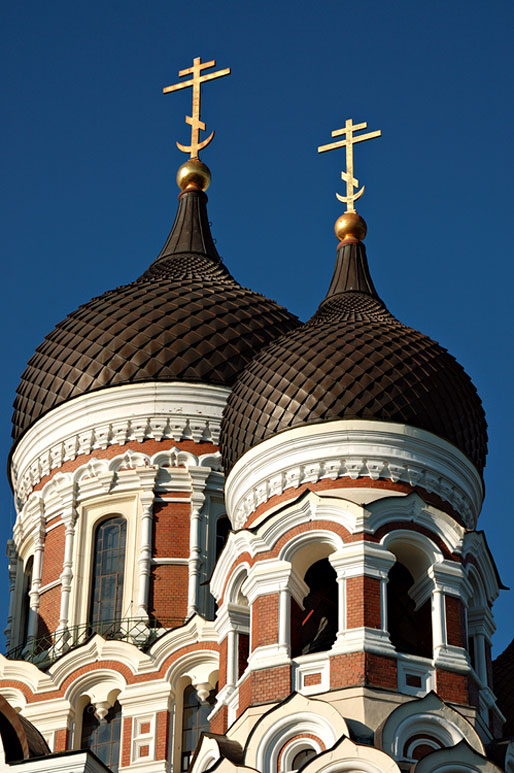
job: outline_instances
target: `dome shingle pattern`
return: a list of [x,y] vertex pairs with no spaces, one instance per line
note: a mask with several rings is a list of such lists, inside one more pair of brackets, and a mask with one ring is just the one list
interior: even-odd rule
[[205,194],[198,190],[182,192],[174,226],[160,255],[140,278],[129,284],[105,293],[83,305],[58,324],[37,349],[21,378],[14,406],[13,437],[15,441],[41,416],[66,401],[93,390],[143,381],[182,381],[231,386],[242,369],[260,349],[278,336],[298,325],[298,319],[284,308],[259,294],[243,288],[235,281],[221,261],[213,243],[207,218]]
[[432,432],[456,445],[482,471],[485,461],[487,437],[484,412],[475,388],[465,371],[445,349],[425,335],[402,324],[390,314],[376,293],[369,273],[364,244],[352,243],[339,246],[336,268],[329,293],[311,320],[300,328],[282,337],[259,354],[241,374],[228,400],[222,424],[221,445],[226,473],[243,454],[258,443],[280,432],[296,427],[339,419],[367,419],[403,423]]

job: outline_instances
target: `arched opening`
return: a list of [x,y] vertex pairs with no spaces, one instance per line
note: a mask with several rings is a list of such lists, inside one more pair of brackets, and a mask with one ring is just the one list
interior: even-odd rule
[[23,574],[22,600],[20,620],[21,619],[20,627],[21,642],[24,646],[27,643],[29,627],[30,611],[30,592],[32,584],[33,572],[33,557],[31,556],[26,562]]
[[305,574],[304,581],[310,590],[303,601],[304,608],[302,611],[299,606],[293,602],[291,606],[291,648],[293,657],[309,653],[325,651],[331,648],[336,639],[338,627],[338,588],[335,571],[327,558],[323,558],[311,565]]
[[101,522],[95,531],[94,542],[94,555],[92,579],[89,621],[92,630],[101,634],[109,633],[117,627],[122,615],[123,588],[125,568],[126,520],[120,516],[115,516]]
[[295,754],[292,760],[291,765],[291,770],[294,771],[298,770],[305,764],[316,756],[316,751],[311,748],[305,748]]
[[89,702],[83,710],[82,721],[81,748],[93,751],[103,763],[109,767],[114,773],[118,772],[120,752],[121,722],[121,705],[116,701],[103,720],[99,720],[95,713],[95,707]]
[[194,687],[190,684],[185,688],[183,696],[182,727],[181,764],[181,771],[183,772],[188,770],[192,757],[198,743],[201,733],[209,731],[209,724],[208,717],[214,704],[216,692],[213,688],[210,693],[205,702],[201,702]]
[[221,515],[216,522],[216,561],[223,550],[229,533],[231,529],[231,524],[229,519],[227,515]]
[[387,587],[387,598],[388,628],[391,641],[398,652],[432,658],[432,627],[430,598],[428,599],[417,609],[414,601],[409,592],[414,584],[414,579],[408,568],[398,561],[390,568]]

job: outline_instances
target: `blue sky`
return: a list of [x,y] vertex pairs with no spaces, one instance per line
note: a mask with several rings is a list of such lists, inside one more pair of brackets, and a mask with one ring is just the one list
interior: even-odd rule
[[[1,197],[3,264],[2,322],[4,371],[0,386],[2,453],[8,457],[11,405],[18,379],[34,349],[61,318],[93,296],[138,277],[158,253],[173,219],[176,203],[175,171],[184,158],[174,143],[190,139],[183,117],[190,109],[190,91],[162,96],[162,91],[196,55],[232,69],[232,75],[204,88],[201,116],[217,136],[202,156],[213,172],[208,208],[218,249],[238,281],[286,305],[305,320],[312,314],[330,283],[336,245],[332,224],[342,209],[334,194],[343,191],[344,151],[316,155],[316,148],[350,117],[384,136],[356,147],[355,174],[367,189],[358,209],[368,222],[367,248],[376,288],[397,318],[438,340],[466,367],[483,399],[489,424],[490,450],[486,472],[487,495],[478,527],[484,529],[505,585],[514,586],[514,527],[511,512],[512,384],[511,289],[512,132],[514,109],[512,100],[514,7],[511,1],[365,0],[299,3],[292,0],[188,3],[133,0],[41,3],[28,0],[0,7],[0,62],[2,77]],[[500,624],[494,648],[499,653],[514,636],[513,593],[503,593],[494,610]],[[14,519],[9,487],[3,478],[0,493],[4,507],[0,542],[6,542]],[[0,619],[6,618],[6,593],[0,602]]]

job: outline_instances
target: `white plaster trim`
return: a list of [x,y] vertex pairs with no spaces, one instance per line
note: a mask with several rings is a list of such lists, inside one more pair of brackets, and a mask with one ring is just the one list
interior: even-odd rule
[[135,440],[156,439],[210,441],[218,445],[221,416],[230,390],[226,387],[184,383],[160,383],[152,382],[107,388],[78,397],[54,409],[37,421],[20,440],[12,457],[11,466],[13,484],[17,498],[22,502],[34,486],[54,469],[82,454],[90,454],[96,449]]
[[157,558],[153,557],[150,562],[154,565],[188,565],[190,559],[186,558],[181,558],[165,557]]
[[288,430],[259,444],[245,453],[230,472],[226,485],[227,511],[235,529],[241,528],[258,506],[289,488],[326,479],[369,477],[374,480],[386,478],[394,482],[401,481],[413,486],[419,485],[428,491],[436,493],[450,503],[461,515],[467,527],[474,528],[483,498],[483,486],[479,473],[469,459],[453,445],[431,433],[401,424],[361,420],[345,421],[341,420]]
[[39,590],[39,594],[40,596],[46,592],[54,588],[55,587],[59,586],[63,583],[62,582],[60,578],[49,583],[44,586],[41,586]]

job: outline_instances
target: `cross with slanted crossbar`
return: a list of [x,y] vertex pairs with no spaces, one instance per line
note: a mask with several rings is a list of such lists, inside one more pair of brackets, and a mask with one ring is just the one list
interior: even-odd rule
[[192,67],[179,71],[179,78],[188,75],[192,75],[192,79],[163,88],[163,95],[172,92],[191,86],[193,87],[192,116],[186,115],[185,120],[191,127],[191,142],[190,146],[182,145],[177,141],[177,146],[182,152],[189,153],[191,158],[198,158],[200,150],[206,147],[211,141],[214,135],[214,131],[203,141],[199,142],[199,130],[205,131],[206,128],[205,123],[200,120],[200,87],[202,83],[230,74],[230,68],[202,75],[201,72],[216,65],[215,60],[207,62],[201,63],[201,57],[194,58]]
[[380,130],[357,136],[354,136],[354,132],[367,128],[367,122],[359,124],[353,125],[351,118],[345,122],[345,128],[336,130],[331,132],[331,137],[337,137],[345,134],[345,139],[322,146],[318,146],[318,152],[321,153],[341,147],[346,146],[346,172],[341,172],[341,177],[347,184],[347,195],[344,197],[336,193],[337,198],[342,202],[347,204],[347,212],[355,212],[354,202],[361,197],[365,189],[365,185],[355,193],[353,191],[359,184],[358,180],[353,176],[353,144],[381,136]]

